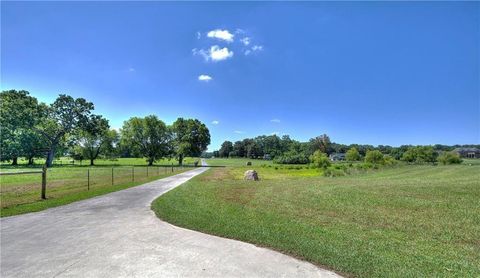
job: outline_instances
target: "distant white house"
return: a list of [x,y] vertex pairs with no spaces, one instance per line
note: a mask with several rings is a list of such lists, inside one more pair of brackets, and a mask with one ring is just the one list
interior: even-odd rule
[[329,159],[332,161],[341,161],[345,160],[345,153],[333,153],[329,155]]

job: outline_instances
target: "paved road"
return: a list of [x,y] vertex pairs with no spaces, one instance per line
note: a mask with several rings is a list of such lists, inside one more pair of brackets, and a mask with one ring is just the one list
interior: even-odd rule
[[150,209],[151,202],[158,196],[208,169],[198,168],[187,172],[132,188],[36,213],[0,219],[1,229],[1,250],[0,277],[195,277],[308,277],[336,277],[334,273],[322,270],[313,265],[264,248],[241,242],[208,235],[180,228],[159,220]]

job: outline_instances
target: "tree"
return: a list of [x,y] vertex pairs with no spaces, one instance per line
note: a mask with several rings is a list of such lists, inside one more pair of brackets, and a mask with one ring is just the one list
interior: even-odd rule
[[368,152],[367,150],[365,157],[365,161],[366,163],[379,164],[383,164],[385,163],[384,156],[380,151],[376,150],[369,150]]
[[51,166],[57,149],[62,142],[64,142],[66,135],[80,129],[84,128],[88,122],[92,111],[94,107],[93,103],[89,102],[82,98],[75,99],[69,95],[60,94],[59,97],[50,106],[46,107],[46,116],[42,118],[40,122],[34,127],[35,131],[42,135],[48,145],[46,163],[47,167]]
[[320,168],[326,169],[327,168],[332,164],[327,156],[327,155],[319,150],[317,150],[310,156],[310,160],[315,167]]
[[115,130],[109,130],[109,125],[107,120],[100,116],[95,115],[90,118],[84,129],[77,131],[76,142],[80,149],[80,151],[83,157],[90,160],[90,165],[94,166],[94,160],[97,159],[100,154],[106,154],[107,152],[112,150],[114,144],[118,141],[118,136]]
[[208,129],[205,124],[196,119],[187,119],[179,118],[173,123],[172,128],[174,139],[175,152],[179,162],[179,165],[182,165],[184,157],[191,156],[196,157],[200,156],[202,152],[206,150],[208,145],[210,144],[210,134]]
[[[43,106],[38,103],[37,99],[29,95],[29,91],[19,90],[21,91],[11,90],[0,92],[0,124],[1,128],[0,139],[0,161],[11,160],[13,165],[16,165],[18,157],[29,153],[29,155],[37,148],[38,138],[34,137],[30,131],[31,127],[41,118]],[[29,141],[30,139],[35,141]]]
[[331,142],[329,137],[325,134],[321,135],[311,139],[310,138],[309,145],[310,143],[310,148],[312,153],[316,151],[317,150],[319,150],[324,153],[329,154],[332,152],[331,147]]
[[167,156],[171,153],[171,141],[172,137],[170,132],[164,122],[160,120],[155,115],[151,115],[144,118],[135,117],[131,118],[127,121],[125,121],[121,131],[122,137],[122,144],[127,145],[131,145],[131,149],[134,154],[142,156],[146,158],[149,166],[153,165],[153,162]]
[[351,147],[346,153],[346,160],[349,161],[359,161],[361,158],[360,154],[356,148],[355,147]]
[[218,154],[220,158],[221,157],[228,157],[231,151],[232,153],[233,149],[233,143],[230,141],[227,141],[223,142],[220,149]]
[[412,163],[412,162],[419,163],[435,163],[438,155],[436,151],[430,146],[417,146],[415,147],[409,147],[403,154],[401,158],[404,161]]

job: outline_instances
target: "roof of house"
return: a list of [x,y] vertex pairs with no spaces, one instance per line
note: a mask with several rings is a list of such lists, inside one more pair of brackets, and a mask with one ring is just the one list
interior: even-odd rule
[[476,148],[456,148],[452,151],[459,152],[480,152],[480,149]]

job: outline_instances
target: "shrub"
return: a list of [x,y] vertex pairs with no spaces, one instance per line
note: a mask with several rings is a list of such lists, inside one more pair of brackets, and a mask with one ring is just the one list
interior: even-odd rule
[[304,154],[291,151],[288,152],[283,155],[277,156],[272,160],[276,163],[281,164],[308,164],[309,161],[307,156]]
[[361,158],[360,154],[356,148],[355,147],[351,147],[346,153],[346,155],[345,157],[347,161],[359,161]]
[[376,150],[371,150],[373,151],[368,150],[365,157],[365,162],[368,163],[374,164],[374,166],[378,164],[385,164],[385,160],[383,155],[380,151]]
[[457,153],[449,152],[444,152],[438,157],[438,161],[444,165],[449,164],[458,164],[462,163],[462,159],[460,157]]
[[325,169],[331,165],[331,163],[327,155],[319,150],[317,150],[311,155],[310,160],[315,167],[317,168],[321,168]]
[[419,163],[433,163],[437,161],[437,155],[438,155],[433,148],[434,147],[428,146],[419,146],[417,147],[412,147],[408,148],[406,152],[404,152],[401,158],[401,160],[412,163],[412,162]]

